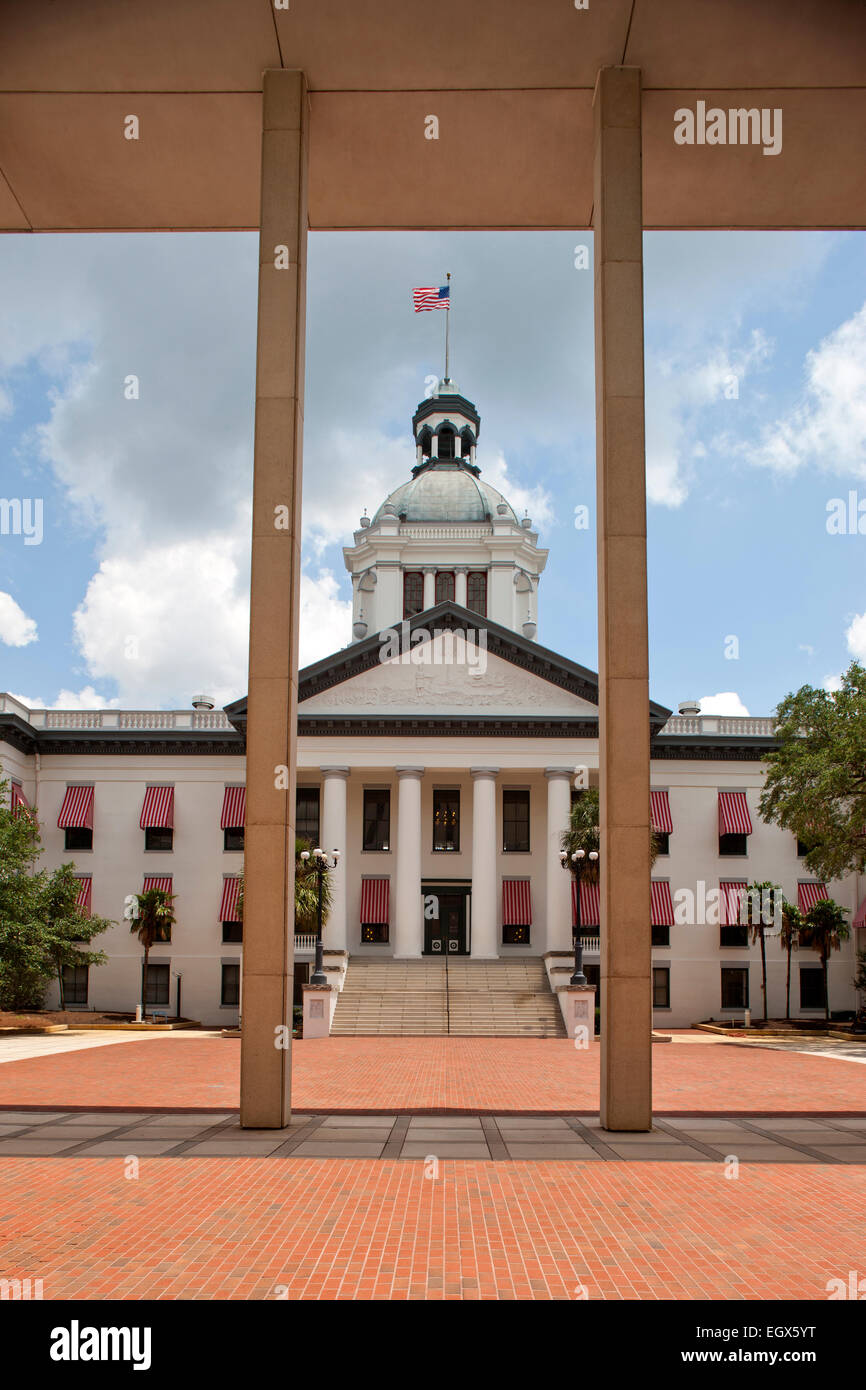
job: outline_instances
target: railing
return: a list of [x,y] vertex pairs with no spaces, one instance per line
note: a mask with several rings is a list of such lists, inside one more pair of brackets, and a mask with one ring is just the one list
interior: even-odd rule
[[316,944],[316,934],[298,934],[296,933],[294,937],[294,947],[296,952],[314,951]]
[[471,526],[433,526],[405,523],[400,526],[399,534],[410,536],[416,539],[429,539],[433,540],[448,539],[473,539],[492,533],[492,525],[485,523],[476,523]]
[[660,731],[664,735],[697,735],[714,734],[732,736],[773,737],[776,727],[776,721],[771,717],[747,717],[696,715],[682,716],[678,715],[670,718]]
[[94,729],[141,730],[229,730],[233,727],[222,710],[201,711],[189,710],[172,711],[103,709],[92,711],[34,710],[29,713],[30,723],[36,727],[51,729],[90,730]]

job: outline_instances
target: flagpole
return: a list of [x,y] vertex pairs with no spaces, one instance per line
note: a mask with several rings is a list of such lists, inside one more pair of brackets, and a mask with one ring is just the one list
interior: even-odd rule
[[451,272],[447,272],[446,277],[449,287],[449,293],[446,310],[445,360],[445,381],[449,382],[449,339],[450,317],[450,288]]

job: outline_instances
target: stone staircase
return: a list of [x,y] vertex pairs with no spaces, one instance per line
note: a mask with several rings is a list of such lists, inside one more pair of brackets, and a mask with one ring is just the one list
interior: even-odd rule
[[543,960],[534,958],[482,961],[465,957],[372,962],[364,958],[352,957],[338,1002],[331,1031],[333,1035],[425,1035],[563,1037],[565,1030],[556,996],[551,992]]

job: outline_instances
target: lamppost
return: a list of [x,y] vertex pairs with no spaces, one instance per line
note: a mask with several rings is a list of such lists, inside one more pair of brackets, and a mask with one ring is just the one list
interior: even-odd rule
[[576,922],[574,932],[574,970],[570,980],[571,985],[587,985],[587,980],[583,971],[581,928],[581,883],[583,871],[587,863],[597,864],[599,856],[597,851],[593,850],[587,854],[582,848],[573,852],[570,857],[564,849],[560,853],[560,865],[572,874],[576,882]]
[[[338,867],[341,852],[336,849],[329,855],[319,847],[312,851],[313,867],[317,877],[317,926],[315,968],[309,982],[314,985],[326,985],[328,982],[323,969],[322,908],[324,876],[327,872]],[[305,863],[311,859],[310,851],[303,850],[300,857]]]

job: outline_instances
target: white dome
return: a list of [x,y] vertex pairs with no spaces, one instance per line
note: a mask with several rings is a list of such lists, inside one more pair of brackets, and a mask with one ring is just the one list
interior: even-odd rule
[[374,515],[374,525],[381,520],[386,507],[391,506],[400,518],[409,522],[487,522],[497,516],[506,518],[518,526],[518,517],[500,492],[477,476],[475,471],[458,461],[433,462],[418,471],[415,477],[392,492]]

